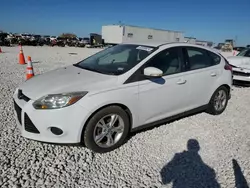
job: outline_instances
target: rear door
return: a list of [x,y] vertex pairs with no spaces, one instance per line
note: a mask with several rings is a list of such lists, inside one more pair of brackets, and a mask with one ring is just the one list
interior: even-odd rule
[[185,59],[185,63],[186,77],[188,81],[189,91],[189,104],[190,108],[195,108],[199,107],[208,103],[214,91],[217,86],[217,81],[222,73],[222,70],[220,65],[221,57],[214,53],[210,51],[206,50],[202,48],[192,47],[186,46],[188,47],[183,47],[183,51]]

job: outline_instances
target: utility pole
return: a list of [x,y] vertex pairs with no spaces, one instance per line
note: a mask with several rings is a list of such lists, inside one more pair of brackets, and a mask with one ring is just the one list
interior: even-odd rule
[[236,43],[237,45],[238,36],[236,34],[235,39],[235,46],[237,46]]

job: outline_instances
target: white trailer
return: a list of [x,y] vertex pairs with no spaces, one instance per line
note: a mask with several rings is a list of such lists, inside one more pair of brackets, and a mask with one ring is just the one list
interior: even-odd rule
[[166,30],[156,29],[146,28],[134,26],[124,25],[105,25],[107,26],[102,26],[102,38],[104,39],[104,43],[107,44],[119,44],[125,42],[146,42],[150,41],[155,42],[184,42],[184,36],[183,32]]

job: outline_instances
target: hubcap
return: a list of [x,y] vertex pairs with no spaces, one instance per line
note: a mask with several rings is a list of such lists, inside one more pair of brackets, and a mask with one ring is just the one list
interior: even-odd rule
[[214,102],[214,107],[216,111],[220,111],[224,109],[226,105],[227,99],[227,95],[225,91],[223,90],[219,90],[221,91],[218,91],[215,97]]
[[115,114],[110,114],[100,119],[96,125],[93,134],[95,143],[100,147],[105,148],[111,147],[119,141],[124,131],[124,122],[122,118],[119,115]]

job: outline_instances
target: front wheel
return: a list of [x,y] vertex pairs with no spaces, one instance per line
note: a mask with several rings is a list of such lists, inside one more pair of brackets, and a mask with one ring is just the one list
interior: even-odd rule
[[209,103],[207,111],[210,114],[214,115],[218,115],[222,113],[226,108],[228,103],[229,97],[229,91],[225,86],[221,86],[215,91]]
[[109,152],[117,148],[123,144],[128,134],[129,130],[129,118],[127,114],[123,109],[118,106],[109,106],[97,112],[88,122],[86,126],[85,130],[83,134],[83,140],[86,146],[90,149],[96,152],[101,153]]

